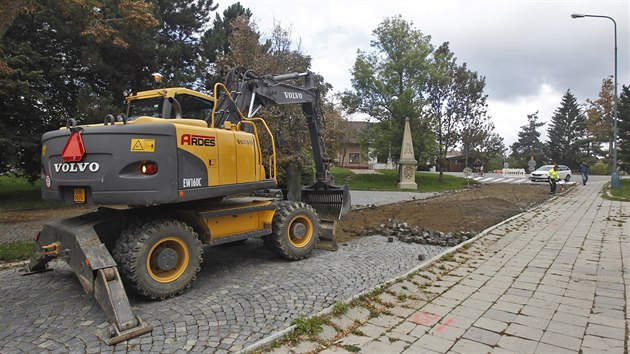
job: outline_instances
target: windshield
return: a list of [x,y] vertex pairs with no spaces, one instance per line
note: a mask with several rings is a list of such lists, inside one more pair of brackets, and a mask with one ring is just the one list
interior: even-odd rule
[[543,166],[538,169],[536,170],[539,171],[548,171],[553,167],[551,166]]
[[162,108],[164,100],[162,97],[155,97],[153,98],[142,99],[136,100],[131,100],[129,103],[127,113],[128,120],[133,120],[141,116],[146,116],[160,118],[162,115]]

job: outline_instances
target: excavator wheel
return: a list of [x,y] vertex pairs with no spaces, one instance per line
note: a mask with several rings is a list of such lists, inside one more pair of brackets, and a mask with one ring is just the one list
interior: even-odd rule
[[197,233],[188,225],[180,221],[172,219],[160,219],[146,222],[139,222],[134,224],[122,233],[121,237],[117,240],[112,254],[125,284],[140,295],[152,299],[162,300],[179,294],[189,287],[200,269],[202,246]]
[[311,206],[302,202],[280,202],[273,218],[272,227],[272,234],[264,237],[264,243],[269,249],[287,259],[294,260],[298,260],[308,257],[318,242],[320,224],[318,216]]

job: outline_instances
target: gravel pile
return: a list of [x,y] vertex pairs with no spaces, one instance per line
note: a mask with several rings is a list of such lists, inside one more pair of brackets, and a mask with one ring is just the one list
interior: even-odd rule
[[476,236],[478,234],[474,231],[450,232],[446,233],[416,226],[394,219],[388,219],[388,222],[381,224],[375,228],[365,228],[358,236],[364,236],[381,235],[387,237],[392,241],[394,237],[403,242],[450,247],[455,246]]

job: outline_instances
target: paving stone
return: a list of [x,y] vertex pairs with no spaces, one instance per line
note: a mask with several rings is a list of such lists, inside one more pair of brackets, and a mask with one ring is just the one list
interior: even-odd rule
[[492,309],[490,309],[484,313],[484,316],[492,319],[504,322],[514,322],[518,316],[515,314],[503,311]]
[[332,346],[319,352],[319,354],[351,354],[354,352],[351,352],[343,348],[336,346]]
[[619,340],[591,335],[585,335],[583,339],[582,344],[581,350],[585,352],[598,352],[596,353],[607,351],[623,353],[624,349],[624,340]]
[[488,330],[497,333],[501,333],[508,327],[507,323],[495,320],[486,317],[482,317],[474,323],[474,326],[480,328]]
[[463,338],[471,340],[480,343],[490,346],[494,346],[498,343],[502,336],[494,332],[479,328],[475,327],[471,327],[471,328],[467,330],[463,336]]
[[515,323],[509,325],[505,332],[507,334],[519,337],[536,341],[539,341],[543,334],[543,330],[535,328],[529,326],[525,326]]
[[524,305],[511,303],[502,301],[498,301],[492,305],[491,308],[493,309],[502,311],[516,314],[520,312]]
[[586,327],[584,326],[578,326],[558,321],[552,320],[546,329],[546,331],[549,331],[569,336],[576,338],[582,338],[584,335]]
[[401,341],[395,341],[391,342],[386,338],[387,342],[379,341],[374,341],[370,342],[365,345],[360,347],[361,349],[361,353],[378,354],[388,353],[395,354],[402,353],[409,344],[409,343]]
[[515,352],[520,353],[534,353],[539,342],[526,339],[510,336],[502,336],[498,343],[498,346],[504,349]]
[[353,307],[349,308],[345,315],[345,316],[354,321],[365,322],[369,319],[370,314],[369,310],[366,309],[362,307]]
[[346,345],[357,346],[361,346],[373,340],[374,338],[366,336],[358,336],[354,334],[350,334],[335,342],[335,345],[342,346]]
[[381,302],[387,304],[394,304],[398,303],[398,301],[397,297],[385,292],[383,292],[376,298]]
[[308,353],[320,346],[320,344],[316,342],[310,341],[303,341],[299,343],[295,346],[290,349],[297,354]]
[[547,331],[542,337],[541,342],[547,343],[556,346],[575,351],[578,352],[581,346],[582,340],[583,339]]
[[322,330],[321,332],[317,334],[317,337],[324,341],[328,341],[332,339],[337,336],[337,331],[332,326],[324,324],[323,326],[322,324]]
[[605,326],[589,323],[586,329],[586,334],[593,335],[601,337],[615,339],[620,340],[624,340],[625,336],[625,327],[613,327]]
[[355,330],[360,332],[364,334],[366,336],[370,338],[375,339],[381,336],[387,329],[383,327],[374,325],[374,324],[367,323],[356,328]]
[[569,354],[573,354],[576,352],[571,350],[570,350],[552,345],[547,343],[543,343],[541,342],[540,344],[539,342],[535,352],[538,353]]
[[381,314],[381,315],[375,318],[370,319],[367,323],[382,327],[386,327],[387,328],[392,327],[397,324],[401,322],[401,319],[395,316],[385,315]]
[[452,352],[463,354],[474,353],[489,353],[492,351],[492,347],[473,341],[466,339],[462,339],[457,341],[451,349]]
[[338,317],[331,317],[330,320],[334,325],[342,331],[355,325],[355,324],[354,320],[353,320],[348,317],[344,315],[342,315]]
[[425,350],[429,350],[434,351],[439,353],[443,353],[447,352],[450,347],[454,344],[454,341],[432,335],[428,334],[422,337],[412,344],[408,349],[414,349],[418,352],[422,352]]
[[400,306],[396,306],[387,310],[392,313],[395,316],[402,318],[406,318],[408,317],[415,312],[416,312],[416,310],[412,308],[408,308]]

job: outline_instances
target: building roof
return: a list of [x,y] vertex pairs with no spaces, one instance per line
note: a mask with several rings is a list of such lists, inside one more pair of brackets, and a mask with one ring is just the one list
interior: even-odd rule
[[362,136],[364,133],[373,123],[365,121],[348,121],[348,128],[346,136],[347,138],[346,143],[353,144],[359,144]]

